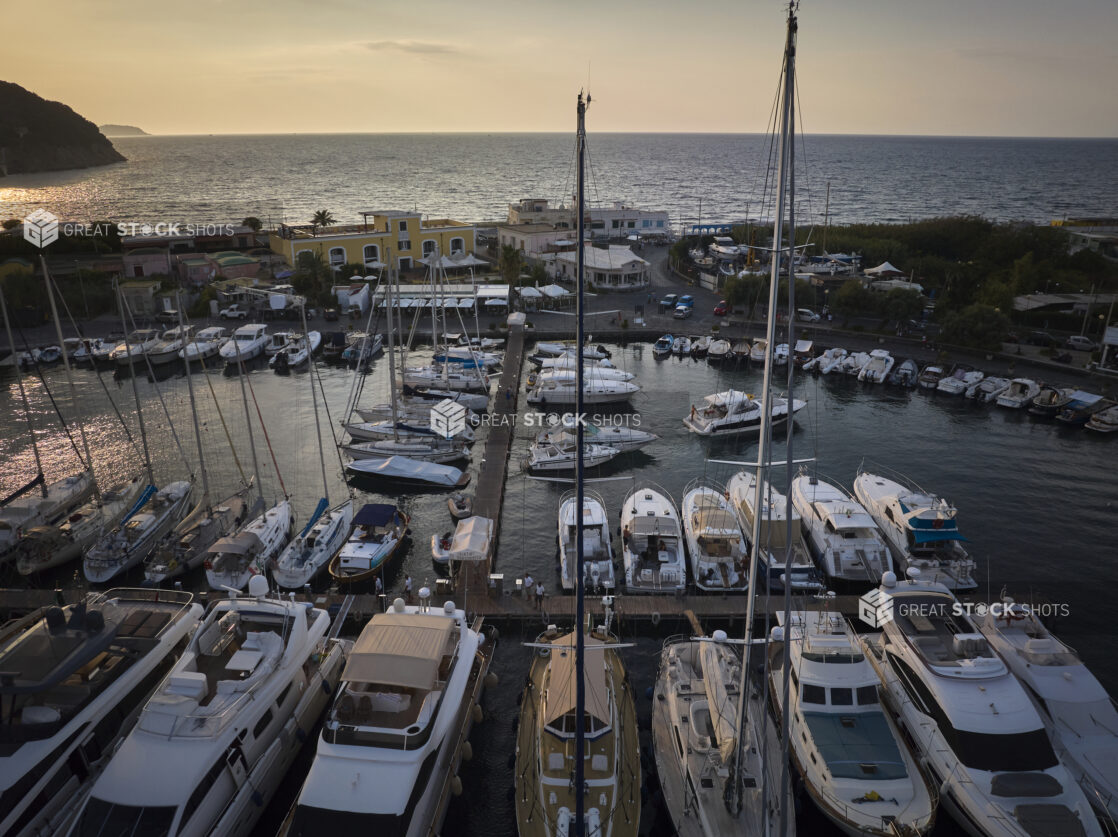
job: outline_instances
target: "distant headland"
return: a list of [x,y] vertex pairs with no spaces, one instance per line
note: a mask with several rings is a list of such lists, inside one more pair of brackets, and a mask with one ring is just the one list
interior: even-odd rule
[[144,136],[150,136],[150,134],[140,128],[135,126],[114,124],[104,124],[99,126],[101,133],[108,138],[121,137]]
[[100,166],[126,161],[95,124],[84,118],[62,103],[49,101],[13,83],[0,81],[0,176]]

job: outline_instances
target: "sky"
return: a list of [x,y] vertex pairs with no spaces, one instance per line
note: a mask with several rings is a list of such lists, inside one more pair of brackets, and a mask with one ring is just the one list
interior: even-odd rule
[[[663,0],[551,0],[409,0],[195,0],[184,4],[155,0],[56,0],[47,6],[12,0],[0,0],[4,47],[0,52],[0,78],[67,105],[96,123],[130,124],[158,134],[254,133],[570,131],[572,98],[583,87],[594,97],[595,132],[767,132],[784,48],[785,7],[776,0],[697,0],[688,4]],[[998,136],[1118,137],[1118,1],[1100,0],[804,0],[800,8],[798,73],[802,132],[814,133]]]

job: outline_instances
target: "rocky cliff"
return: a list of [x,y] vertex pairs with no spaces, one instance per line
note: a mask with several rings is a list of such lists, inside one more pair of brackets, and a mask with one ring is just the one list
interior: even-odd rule
[[0,176],[32,172],[60,170],[105,165],[125,160],[95,125],[61,103],[48,101],[13,83],[0,81]]

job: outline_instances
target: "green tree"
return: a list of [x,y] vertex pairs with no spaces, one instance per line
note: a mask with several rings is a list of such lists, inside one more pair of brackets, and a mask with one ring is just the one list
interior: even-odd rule
[[920,294],[915,291],[902,288],[894,288],[885,294],[882,306],[884,315],[890,319],[900,322],[918,317],[923,308],[924,302]]
[[314,213],[311,223],[312,227],[312,235],[316,236],[319,228],[329,227],[337,221],[328,209],[320,209]]
[[879,297],[872,291],[867,288],[857,279],[845,282],[836,293],[832,294],[830,306],[835,312],[845,316],[878,314]]
[[506,244],[501,247],[498,262],[498,269],[502,277],[511,287],[519,283],[520,272],[523,265],[523,256],[517,248],[511,245]]
[[248,227],[255,232],[259,232],[262,228],[263,224],[259,218],[253,216],[245,217],[241,224],[243,226]]
[[969,347],[989,351],[997,351],[1001,349],[1004,339],[1010,328],[1010,319],[994,307],[975,303],[960,312],[951,312],[944,320],[940,333],[941,341],[949,344]]
[[295,275],[292,283],[296,291],[306,297],[314,305],[323,305],[328,299],[330,287],[333,281],[333,273],[320,252],[316,251],[304,251],[298,255]]
[[531,284],[537,286],[548,283],[549,279],[545,268],[542,262],[537,261],[532,264],[529,272],[528,279]]

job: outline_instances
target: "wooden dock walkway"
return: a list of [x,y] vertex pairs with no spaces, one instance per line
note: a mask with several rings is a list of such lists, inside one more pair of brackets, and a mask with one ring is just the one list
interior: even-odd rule
[[524,352],[525,330],[524,325],[512,325],[509,330],[498,391],[493,397],[492,416],[473,499],[473,514],[494,520],[494,535],[491,540],[488,558],[483,562],[464,564],[458,575],[459,589],[478,590],[485,589],[499,539],[500,522],[509,458],[517,424],[519,385]]

